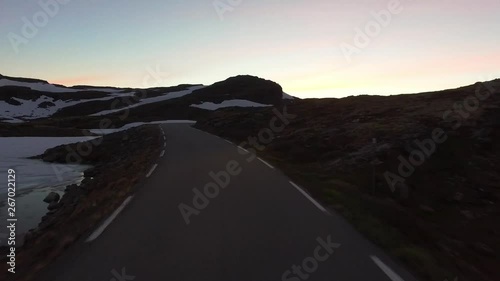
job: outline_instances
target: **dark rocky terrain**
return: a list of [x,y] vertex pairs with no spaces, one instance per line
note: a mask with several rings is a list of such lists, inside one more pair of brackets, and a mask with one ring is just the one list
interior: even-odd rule
[[[459,280],[498,280],[500,251],[499,201],[500,197],[500,119],[500,79],[492,82],[438,92],[384,97],[380,96],[359,96],[340,99],[316,99],[296,100],[287,106],[287,112],[296,116],[281,132],[275,131],[273,139],[266,145],[271,121],[275,114],[272,109],[221,110],[195,125],[199,128],[234,141],[256,151],[302,185],[323,202],[341,213],[357,227],[361,232],[407,264],[425,280],[453,280],[457,275]],[[435,151],[421,163],[414,165],[414,172],[393,185],[387,181],[388,172],[399,177],[400,156],[408,160],[422,149],[417,143],[431,138],[435,129],[445,131],[446,141],[435,144]],[[252,148],[248,145],[249,137],[257,137],[261,134],[260,142]]]
[[277,106],[282,104],[283,97],[282,99],[283,90],[280,85],[270,80],[258,79],[257,77],[246,75],[239,75],[241,76],[232,77],[204,88],[195,91],[194,95],[188,96],[185,99],[187,103],[211,102],[218,103],[228,99],[242,99],[264,104],[269,104]]

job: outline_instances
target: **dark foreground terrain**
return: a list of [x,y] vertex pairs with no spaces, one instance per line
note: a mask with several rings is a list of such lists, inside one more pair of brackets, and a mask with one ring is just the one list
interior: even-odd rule
[[385,97],[373,96],[362,96],[339,99],[320,99],[294,100],[287,108],[289,123],[286,127],[275,127],[272,119],[285,117],[282,108],[274,109],[234,110],[220,110],[208,119],[197,124],[199,128],[237,142],[249,150],[256,151],[310,191],[314,196],[341,213],[369,238],[408,265],[425,280],[483,280],[495,281],[500,275],[499,261],[500,247],[499,202],[500,192],[500,101],[500,80],[439,92]]
[[16,274],[7,273],[6,247],[0,249],[2,260],[0,268],[3,280],[34,280],[40,270],[49,264],[67,248],[111,214],[137,186],[158,156],[161,145],[160,138],[161,134],[157,126],[145,126],[116,133],[85,142],[56,147],[48,150],[42,155],[36,157],[48,162],[92,165],[93,167],[85,171],[85,178],[79,186],[73,185],[67,187],[64,195],[48,214],[44,216],[38,227],[27,233],[23,247],[17,249]]

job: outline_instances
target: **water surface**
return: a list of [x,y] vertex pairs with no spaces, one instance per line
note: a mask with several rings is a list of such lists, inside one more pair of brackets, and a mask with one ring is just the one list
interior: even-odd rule
[[7,177],[9,168],[15,170],[16,178],[16,216],[18,220],[16,225],[17,239],[17,244],[22,242],[22,238],[28,230],[37,226],[41,219],[47,212],[47,204],[43,200],[47,194],[53,191],[63,195],[65,187],[70,184],[79,184],[83,178],[83,172],[90,166],[82,165],[76,165],[56,164],[44,162],[40,160],[26,159],[29,157],[42,154],[45,150],[60,145],[90,140],[96,137],[0,137],[0,245],[5,245],[7,239],[1,234],[6,234],[7,204]]

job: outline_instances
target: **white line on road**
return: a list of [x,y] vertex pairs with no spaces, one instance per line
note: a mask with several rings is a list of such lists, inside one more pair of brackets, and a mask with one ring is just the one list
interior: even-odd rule
[[259,157],[258,158],[259,160],[266,165],[272,169],[276,169],[274,167]]
[[155,164],[151,169],[146,176],[147,178],[151,176],[151,175],[154,171],[158,165],[159,164]]
[[164,147],[166,147],[166,142],[164,142]]
[[328,215],[330,215],[330,213],[320,204],[315,200],[305,191],[293,182],[291,181],[289,181],[292,186],[293,186],[308,199],[318,208],[322,211]]
[[165,150],[163,150],[160,155],[160,157],[163,157],[165,153]]
[[239,146],[237,147],[247,153],[251,153],[249,151]]
[[166,141],[166,138],[164,134],[163,137],[164,141]]
[[404,281],[403,279],[390,268],[385,264],[377,257],[372,255],[370,257],[379,268],[393,281]]
[[90,235],[85,242],[90,242],[94,240],[100,236],[104,231],[118,215],[129,203],[133,197],[134,196],[129,196],[111,215],[111,216],[106,219],[103,224]]
[[234,144],[230,141],[224,139],[224,141],[232,145]]

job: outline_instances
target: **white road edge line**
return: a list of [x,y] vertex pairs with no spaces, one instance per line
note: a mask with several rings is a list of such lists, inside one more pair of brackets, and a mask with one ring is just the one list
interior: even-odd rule
[[159,164],[154,164],[154,165],[151,169],[146,176],[147,178],[151,176],[151,175],[154,171],[158,165]]
[[403,279],[390,268],[379,259],[378,257],[371,255],[370,257],[377,266],[393,281],[404,281]]
[[129,196],[129,197],[125,199],[123,203],[111,214],[111,216],[106,219],[102,225],[98,228],[89,236],[85,242],[90,242],[94,240],[100,236],[104,231],[118,215],[129,203],[134,196]]
[[266,165],[272,169],[275,169],[272,165],[268,163],[259,157],[258,158],[259,160]]
[[160,155],[160,157],[163,157],[165,153],[165,150],[163,150]]
[[238,148],[248,153],[251,153],[249,151],[239,146],[238,147]]
[[227,140],[224,139],[224,141],[232,145],[234,144],[230,141],[228,140]]
[[288,182],[293,186],[308,199],[319,209],[323,212],[328,215],[331,215],[324,207],[315,200],[305,191],[293,182],[291,181]]

